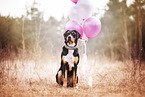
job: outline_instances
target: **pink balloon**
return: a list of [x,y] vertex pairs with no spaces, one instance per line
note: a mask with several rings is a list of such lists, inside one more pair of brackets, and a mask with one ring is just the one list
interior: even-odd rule
[[85,34],[87,37],[87,38],[91,38],[94,37],[100,32],[101,28],[101,23],[99,19],[95,17],[90,17],[86,19],[83,25],[83,29]]
[[77,3],[79,1],[77,0],[70,0],[74,3]]
[[66,25],[65,29],[67,30],[65,31],[70,30],[74,30],[78,31],[81,36],[80,38],[82,38],[83,34],[83,29],[81,25],[80,25],[75,21],[69,21]]

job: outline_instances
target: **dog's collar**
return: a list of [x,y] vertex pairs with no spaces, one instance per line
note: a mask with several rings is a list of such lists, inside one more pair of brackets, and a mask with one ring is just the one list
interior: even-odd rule
[[77,46],[74,47],[68,46],[65,44],[64,43],[65,48],[67,48],[69,50],[73,50],[77,48]]

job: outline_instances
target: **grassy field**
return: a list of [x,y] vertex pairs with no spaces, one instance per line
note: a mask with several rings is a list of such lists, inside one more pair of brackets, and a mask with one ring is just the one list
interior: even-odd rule
[[78,88],[64,88],[60,86],[56,83],[55,78],[56,73],[59,68],[60,64],[60,62],[55,59],[48,60],[45,62],[40,62],[28,61],[26,60],[23,62],[19,60],[10,60],[4,61],[0,63],[0,97],[40,97],[44,96],[49,97],[56,96],[54,97],[60,96],[71,97],[69,96],[82,97],[145,97],[145,74],[143,69],[142,72],[142,76],[137,75],[134,79],[132,73],[132,69],[133,63],[128,61],[129,62],[124,63],[120,62],[113,62],[103,61],[92,58],[93,59],[88,59],[88,63],[84,66],[83,62],[81,61],[78,67],[78,73],[79,79]]

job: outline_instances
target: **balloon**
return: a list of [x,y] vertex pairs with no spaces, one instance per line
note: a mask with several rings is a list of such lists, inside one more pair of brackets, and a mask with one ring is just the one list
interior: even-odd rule
[[70,0],[74,3],[77,3],[79,1],[77,0]]
[[80,25],[75,21],[69,21],[66,25],[65,29],[67,30],[65,31],[70,30],[74,30],[78,31],[81,36],[80,38],[82,38],[83,34],[83,29],[81,25]]
[[81,19],[86,19],[92,15],[93,10],[93,6],[91,2],[91,0],[79,0],[76,6],[78,7],[78,11],[79,15],[78,13],[79,17],[81,17]]
[[70,20],[73,20],[79,22],[77,23],[81,23],[83,21],[79,15],[78,11],[78,7],[77,6],[73,6],[70,10],[69,12],[69,16],[68,14]]
[[95,17],[90,17],[84,21],[83,28],[85,35],[89,38],[95,37],[100,31],[101,29],[101,23],[99,19]]

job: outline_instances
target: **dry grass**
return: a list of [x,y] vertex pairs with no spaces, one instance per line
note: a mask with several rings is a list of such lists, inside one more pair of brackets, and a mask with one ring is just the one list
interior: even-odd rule
[[[142,76],[137,78],[137,80],[133,80],[132,77],[132,63],[130,62],[127,64],[120,62],[98,62],[101,60],[97,60],[93,58],[94,59],[88,59],[88,63],[87,66],[84,66],[81,61],[78,68],[78,73],[79,79],[78,88],[64,88],[60,86],[59,87],[55,81],[55,76],[60,64],[60,62],[55,60],[55,59],[48,60],[47,62],[39,62],[35,63],[34,61],[27,61],[23,62],[18,60],[13,61],[9,60],[0,63],[0,97],[35,97],[48,96],[46,97],[53,96],[64,96],[68,97],[72,96],[79,97],[77,96],[88,97],[141,97],[145,96],[145,79],[143,75],[145,75],[145,74],[142,74]],[[92,87],[89,86],[88,83],[92,83]]]

